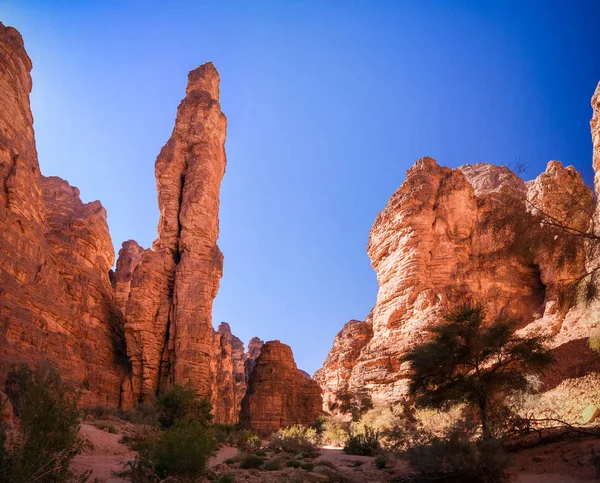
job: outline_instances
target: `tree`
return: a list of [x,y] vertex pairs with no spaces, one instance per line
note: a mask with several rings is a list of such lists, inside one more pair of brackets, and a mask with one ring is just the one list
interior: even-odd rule
[[491,439],[492,434],[490,419],[491,406],[502,392],[527,387],[526,371],[540,371],[554,360],[546,346],[546,338],[538,336],[522,337],[514,334],[517,321],[502,315],[488,322],[483,305],[466,303],[446,313],[442,324],[429,329],[431,336],[429,341],[412,349],[402,360],[411,364],[412,370],[409,389],[419,405],[443,409],[458,403],[466,402],[479,410],[483,440]]
[[364,413],[373,408],[373,403],[370,395],[366,389],[362,388],[355,391],[341,389],[335,392],[335,397],[336,401],[330,404],[329,407],[330,411],[338,411],[342,414],[350,414],[354,422],[358,421]]

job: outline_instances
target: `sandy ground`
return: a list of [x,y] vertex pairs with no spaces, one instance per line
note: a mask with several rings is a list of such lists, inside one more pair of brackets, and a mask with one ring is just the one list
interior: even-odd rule
[[[512,454],[513,460],[510,470],[512,483],[577,483],[600,482],[592,461],[593,454],[600,454],[600,439],[592,437],[578,437],[522,450],[517,453]],[[135,453],[120,441],[123,434],[112,434],[97,428],[91,424],[83,423],[80,434],[94,446],[75,458],[73,468],[80,473],[88,469],[93,470],[92,477],[107,483],[125,483],[130,480],[113,476],[117,472],[122,471],[126,462],[135,459]],[[385,470],[376,469],[373,457],[345,455],[339,447],[324,447],[318,460],[328,460],[336,466],[338,473],[350,481],[357,483],[369,482],[374,483],[384,483],[409,473],[406,461],[390,458]],[[320,476],[301,469],[286,468],[276,471],[242,470],[234,466],[224,464],[224,461],[237,455],[239,449],[229,446],[223,446],[209,461],[209,467],[219,474],[234,474],[236,482],[263,482],[320,481],[312,478]],[[272,454],[269,459],[277,456]]]
[[97,478],[101,481],[108,483],[125,483],[130,480],[114,476],[114,473],[122,471],[126,462],[135,459],[135,453],[125,445],[119,442],[123,434],[112,434],[106,431],[101,430],[92,425],[87,423],[83,423],[80,431],[80,435],[90,442],[92,447],[86,450],[75,458],[72,466],[75,471],[82,472],[89,469],[92,470],[91,480]]
[[512,481],[516,483],[570,483],[599,482],[600,479],[592,462],[593,452],[600,455],[600,438],[584,437],[561,441],[550,444],[522,450],[513,455],[513,461],[510,472],[514,477]]

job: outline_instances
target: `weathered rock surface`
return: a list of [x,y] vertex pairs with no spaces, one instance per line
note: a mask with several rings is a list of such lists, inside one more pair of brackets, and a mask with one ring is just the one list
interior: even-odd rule
[[335,402],[335,394],[339,391],[347,391],[351,375],[359,356],[373,336],[372,321],[370,317],[364,321],[352,320],[346,323],[342,329],[335,337],[332,348],[321,369],[314,374],[314,378],[322,388],[326,388],[323,396],[323,407],[325,411],[329,411],[329,405]]
[[53,361],[71,378],[93,389],[84,393],[84,401],[117,405],[122,401],[121,385],[128,372],[123,333],[123,318],[113,294],[107,274],[115,258],[106,221],[106,212],[99,202],[83,204],[79,197],[79,191],[60,178],[41,176],[37,157],[29,99],[32,84],[30,76],[31,65],[19,33],[14,29],[0,25],[0,158],[0,243],[0,378],[5,375],[10,363],[22,361],[33,363],[43,360]]
[[317,383],[298,370],[294,361],[291,348],[279,341],[269,341],[263,346],[248,380],[248,389],[242,401],[242,408],[240,416],[240,421],[243,426],[254,430],[264,435],[295,424],[310,425],[315,423],[321,411],[322,403],[321,391]]
[[[323,366],[314,376],[324,390],[325,410],[334,399],[336,390],[367,388],[375,402],[400,401],[407,393],[408,368],[400,364],[401,356],[424,338],[425,328],[439,320],[443,310],[469,298],[484,302],[491,315],[506,313],[521,318],[523,331],[536,331],[554,336],[555,353],[559,362],[544,380],[550,388],[566,378],[582,376],[598,367],[597,356],[587,348],[587,340],[593,328],[600,323],[593,315],[593,306],[583,306],[575,300],[565,302],[563,295],[568,284],[582,276],[595,264],[584,237],[568,237],[544,246],[521,246],[519,223],[541,210],[558,222],[564,222],[584,233],[589,229],[595,203],[592,193],[572,166],[565,168],[557,161],[550,162],[545,172],[526,184],[506,167],[478,164],[452,169],[441,167],[431,158],[423,158],[408,170],[406,180],[377,217],[370,234],[368,252],[379,282],[377,301],[372,313],[372,334],[367,329],[368,320],[356,336],[361,322],[351,321],[339,333]],[[507,224],[499,223],[499,214],[506,216]],[[540,234],[551,228],[541,225]]]
[[249,341],[248,348],[246,355],[245,366],[244,370],[246,382],[247,382],[253,369],[254,369],[256,359],[257,359],[264,345],[264,341],[263,341],[257,337],[254,337]]
[[133,272],[141,262],[144,250],[135,240],[128,240],[122,243],[122,247],[119,252],[116,269],[114,272],[110,270],[109,275],[112,286],[115,293],[115,297],[120,308],[124,314],[131,287],[131,281],[133,277]]
[[160,213],[157,238],[152,249],[146,251],[133,274],[126,309],[127,322],[125,327],[129,354],[132,363],[134,393],[139,400],[150,398],[168,384],[190,382],[204,395],[211,399],[216,388],[216,369],[211,360],[217,346],[214,342],[212,323],[212,304],[217,292],[222,272],[222,255],[216,244],[218,233],[219,190],[226,163],[224,146],[226,130],[226,119],[219,107],[219,76],[213,65],[209,63],[189,72],[186,96],[178,107],[175,127],[171,137],[159,154],[155,165]]
[[242,341],[232,334],[229,324],[222,322],[214,335],[215,348],[213,360],[215,364],[213,370],[216,375],[216,389],[212,394],[212,402],[214,410],[215,420],[219,422],[238,423],[241,401],[246,391],[245,363],[247,358]]

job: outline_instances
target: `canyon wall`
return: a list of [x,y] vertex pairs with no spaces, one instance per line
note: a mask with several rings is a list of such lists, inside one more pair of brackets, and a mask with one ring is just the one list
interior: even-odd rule
[[104,209],[99,202],[81,203],[79,191],[60,178],[42,176],[39,169],[29,99],[32,84],[30,72],[32,66],[19,33],[13,28],[0,24],[0,165],[0,288],[0,379],[5,376],[11,363],[52,361],[84,387],[83,403],[126,405],[131,402],[131,393],[121,393],[122,382],[127,380],[129,370],[123,331],[124,320],[110,284],[108,273],[115,260]]
[[[409,365],[401,363],[401,357],[426,337],[426,328],[439,321],[444,310],[469,298],[484,303],[491,317],[502,313],[520,318],[522,332],[537,331],[553,337],[553,346],[558,362],[542,379],[550,389],[565,378],[580,377],[591,371],[600,370],[597,356],[587,346],[588,337],[600,323],[598,301],[581,301],[579,284],[599,264],[598,243],[580,236],[566,235],[556,227],[540,225],[538,215],[543,214],[582,233],[588,232],[595,208],[594,195],[573,167],[564,168],[558,161],[550,161],[545,172],[527,184],[505,167],[484,164],[468,165],[453,169],[441,167],[432,158],[421,158],[408,171],[404,182],[377,217],[371,231],[367,250],[379,284],[376,305],[366,322],[350,321],[339,333],[323,366],[315,375],[324,392],[324,410],[336,400],[335,393],[340,390],[368,389],[375,403],[401,400],[407,396]],[[594,114],[592,124],[597,189],[600,138],[599,117],[600,112],[599,87],[593,99]],[[533,240],[529,224],[539,227]]]
[[291,348],[279,341],[268,341],[262,348],[249,375],[248,382],[248,388],[241,405],[240,422],[244,427],[257,431],[260,435],[266,435],[279,429],[297,424],[306,425],[314,424],[321,413],[322,401],[321,391],[319,385],[307,375],[298,369],[295,364]]

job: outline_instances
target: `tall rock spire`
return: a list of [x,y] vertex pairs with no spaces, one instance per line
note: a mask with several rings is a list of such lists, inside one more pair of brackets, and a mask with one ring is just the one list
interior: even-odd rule
[[212,305],[218,289],[222,271],[223,257],[216,243],[219,231],[218,218],[220,185],[225,171],[226,159],[224,147],[227,122],[219,104],[219,75],[212,63],[207,63],[190,72],[185,97],[179,105],[173,133],[156,160],[155,168],[160,214],[157,237],[152,250],[147,250],[133,276],[130,295],[126,310],[127,318],[126,333],[133,370],[133,388],[139,399],[144,399],[157,391],[161,385],[172,383],[184,384],[190,382],[204,395],[210,396],[214,382],[210,361],[213,350]]

